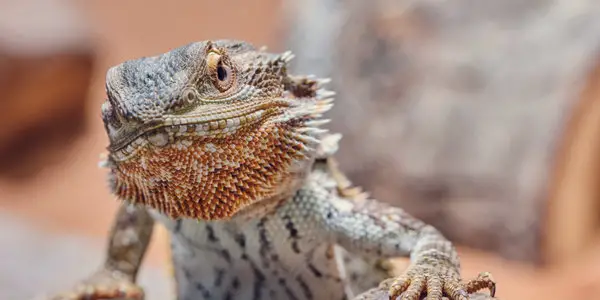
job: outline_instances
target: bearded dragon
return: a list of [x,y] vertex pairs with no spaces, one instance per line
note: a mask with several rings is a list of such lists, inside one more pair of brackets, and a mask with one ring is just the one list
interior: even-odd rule
[[[102,107],[102,117],[110,143],[104,166],[108,168],[110,189],[122,202],[110,235],[106,261],[101,269],[68,292],[57,295],[52,299],[144,299],[144,290],[134,282],[157,220],[169,231],[176,299],[396,299],[417,300],[427,294],[428,299],[468,299],[470,294],[486,288],[494,295],[495,283],[490,274],[485,272],[469,282],[462,282],[458,255],[452,244],[437,230],[396,207],[374,200],[350,183],[333,161],[340,135],[331,134],[320,127],[328,122],[322,115],[332,107],[334,93],[324,88],[328,80],[290,74],[288,68],[293,53],[271,53],[243,41],[218,40],[191,43],[160,55],[130,60],[109,69],[106,76],[106,100]],[[410,266],[398,277],[392,277],[384,262],[395,257],[410,257]]]

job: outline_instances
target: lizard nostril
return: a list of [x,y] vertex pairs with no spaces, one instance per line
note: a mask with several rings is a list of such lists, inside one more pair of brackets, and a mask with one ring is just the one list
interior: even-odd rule
[[105,124],[105,126],[110,125],[114,127],[120,127],[121,123],[117,115],[117,113],[115,107],[108,101],[106,101],[102,104],[101,111],[103,121]]

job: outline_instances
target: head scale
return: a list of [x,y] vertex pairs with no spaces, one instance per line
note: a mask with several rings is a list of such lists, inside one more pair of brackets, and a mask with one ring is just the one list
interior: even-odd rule
[[273,54],[258,50],[249,44],[241,41],[220,40],[193,43],[157,56],[128,61],[109,69],[106,80],[107,100],[102,107],[102,117],[110,140],[108,162],[112,189],[121,199],[154,208],[172,217],[185,217],[211,220],[231,217],[246,207],[260,202],[289,196],[289,192],[298,188],[304,174],[311,165],[322,130],[315,128],[324,123],[319,117],[331,107],[333,93],[323,90],[319,80],[289,75],[287,69],[292,53]]

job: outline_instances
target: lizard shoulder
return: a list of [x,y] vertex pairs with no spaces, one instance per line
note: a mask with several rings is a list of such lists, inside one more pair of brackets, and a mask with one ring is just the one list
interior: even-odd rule
[[339,142],[343,136],[338,133],[333,134],[328,134],[322,137],[321,142],[317,151],[315,167],[321,169],[326,176],[335,183],[335,188],[341,197],[353,200],[363,200],[369,197],[367,193],[363,191],[361,187],[354,186],[339,167],[337,160],[333,157],[339,148]]

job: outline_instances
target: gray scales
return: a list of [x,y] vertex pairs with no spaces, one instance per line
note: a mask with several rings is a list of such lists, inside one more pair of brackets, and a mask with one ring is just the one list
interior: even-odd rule
[[[429,299],[467,299],[470,294],[486,288],[495,294],[495,284],[490,274],[483,272],[474,280],[462,282],[459,259],[452,244],[434,228],[409,215],[401,209],[372,199],[349,181],[339,170],[333,158],[340,136],[318,127],[328,122],[321,116],[332,107],[334,93],[323,89],[328,80],[288,74],[288,63],[294,56],[290,53],[270,53],[242,41],[220,40],[193,43],[157,56],[128,61],[110,69],[107,74],[107,100],[102,107],[102,116],[110,142],[104,166],[109,170],[109,180],[112,191],[123,202],[110,233],[106,262],[103,267],[69,291],[51,299],[143,299],[144,291],[134,283],[157,219],[165,226],[170,235],[177,299],[378,299],[399,296],[403,299],[416,300],[427,295]],[[398,277],[393,277],[388,258],[410,257],[411,265]]]

